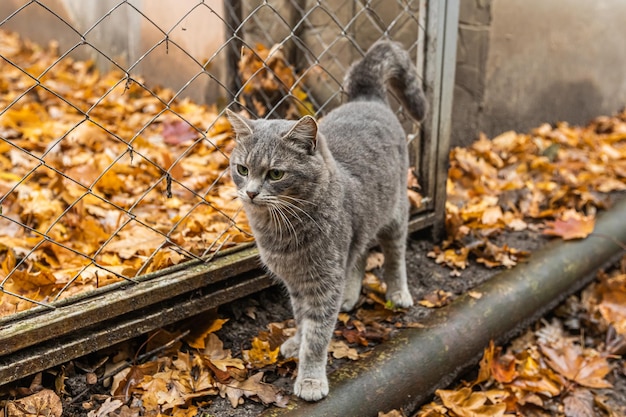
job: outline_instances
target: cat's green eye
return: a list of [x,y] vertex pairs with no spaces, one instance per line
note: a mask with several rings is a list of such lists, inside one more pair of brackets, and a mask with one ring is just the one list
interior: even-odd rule
[[246,166],[242,165],[238,164],[240,165],[237,165],[237,171],[239,175],[243,176],[247,176],[249,172],[248,168]]
[[274,181],[280,180],[284,175],[284,171],[276,169],[273,169],[268,172],[268,178]]

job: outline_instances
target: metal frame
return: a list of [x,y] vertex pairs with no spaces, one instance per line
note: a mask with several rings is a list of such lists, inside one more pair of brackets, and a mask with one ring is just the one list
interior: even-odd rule
[[[192,261],[152,274],[140,277],[137,284],[125,282],[108,286],[84,295],[69,298],[52,304],[54,309],[38,307],[0,320],[0,385],[5,384],[147,332],[271,286],[274,282],[260,270],[257,250],[251,244],[221,253],[209,262]],[[423,124],[421,140],[416,143],[415,152],[429,163],[420,164],[420,175],[426,195],[433,196],[419,213],[412,217],[409,228],[414,231],[431,226],[437,236],[443,229],[450,127],[459,4],[459,0],[420,0],[420,19],[424,19],[423,53],[418,55],[418,68],[422,70],[426,95],[431,107]],[[239,9],[229,7],[225,1],[230,18],[235,19]]]
[[447,0],[431,1],[423,0],[419,10],[427,10],[423,14],[425,21],[426,33],[420,38],[425,40],[423,51],[423,63],[418,55],[418,68],[423,68],[423,77],[426,99],[430,106],[426,119],[422,125],[422,141],[416,147],[416,155],[425,196],[432,196],[432,200],[428,201],[424,212],[412,217],[410,227],[413,232],[431,226],[436,239],[442,235],[444,227],[445,213],[446,183],[448,167],[448,153],[450,145],[451,116],[454,85],[455,65],[449,65],[455,62],[460,0]]

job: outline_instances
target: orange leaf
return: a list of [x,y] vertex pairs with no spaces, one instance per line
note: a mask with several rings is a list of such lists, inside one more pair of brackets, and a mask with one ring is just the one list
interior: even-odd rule
[[558,236],[565,240],[580,239],[585,238],[594,231],[595,223],[595,218],[582,215],[571,210],[566,211],[563,216],[563,217],[553,222],[546,222],[548,228],[543,231],[543,235]]
[[[437,390],[436,393],[442,400],[444,406],[451,410],[455,416],[462,417],[483,417],[504,416],[506,409],[506,403],[500,403],[494,404],[489,400],[494,398],[503,397],[503,395],[487,395],[494,393],[484,392],[473,392],[470,388],[466,387],[456,391],[441,390]],[[502,394],[502,391],[496,390],[498,393]]]
[[221,329],[224,324],[229,320],[216,318],[215,319],[207,321],[198,326],[197,324],[188,335],[183,340],[191,347],[197,349],[205,349],[207,337],[211,334]]

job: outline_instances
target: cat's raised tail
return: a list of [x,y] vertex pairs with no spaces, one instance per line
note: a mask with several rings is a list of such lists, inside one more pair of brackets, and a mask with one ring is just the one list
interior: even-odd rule
[[370,47],[363,59],[352,65],[345,79],[344,86],[349,101],[364,100],[381,100],[387,103],[387,94],[385,85],[388,81],[390,87],[401,101],[404,108],[415,120],[420,121],[424,118],[427,106],[416,70],[407,51],[398,43],[384,40],[377,42]]

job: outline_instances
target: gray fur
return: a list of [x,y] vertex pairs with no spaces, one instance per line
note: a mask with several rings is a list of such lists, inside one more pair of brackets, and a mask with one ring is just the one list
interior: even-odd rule
[[386,102],[385,81],[389,81],[413,117],[422,119],[425,109],[422,90],[407,53],[394,42],[378,42],[369,50],[364,59],[352,67],[345,81],[349,101],[330,113],[317,124],[313,118],[306,116],[298,121],[276,120],[249,120],[229,111],[228,116],[235,131],[237,144],[231,156],[231,171],[257,243],[262,260],[269,270],[284,282],[289,293],[298,329],[296,335],[281,346],[281,354],[300,358],[294,393],[307,401],[317,401],[328,394],[326,373],[327,351],[339,310],[351,310],[358,300],[368,248],[377,240],[385,253],[385,279],[388,285],[387,298],[397,307],[410,307],[414,303],[406,285],[405,251],[409,205],[406,195],[408,160],[404,130]]

